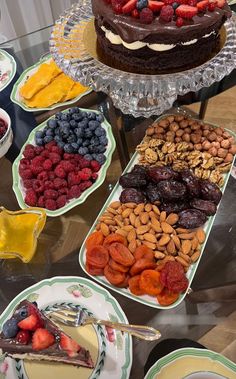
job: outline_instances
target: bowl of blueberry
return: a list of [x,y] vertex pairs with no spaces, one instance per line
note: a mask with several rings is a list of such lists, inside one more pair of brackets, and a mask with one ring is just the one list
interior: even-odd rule
[[4,156],[6,154],[10,147],[12,143],[13,137],[13,135],[11,127],[11,120],[7,112],[0,108],[0,158]]
[[13,179],[13,188],[19,205],[22,209],[28,206],[44,208],[48,216],[58,216],[83,203],[89,195],[99,187],[105,179],[107,169],[110,164],[115,147],[115,141],[112,132],[111,126],[100,112],[74,107],[58,113],[35,128],[30,134],[19,155],[14,162],[12,167]]

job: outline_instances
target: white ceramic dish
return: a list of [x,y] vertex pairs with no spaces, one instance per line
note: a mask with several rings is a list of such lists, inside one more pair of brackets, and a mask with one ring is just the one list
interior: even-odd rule
[[8,86],[14,77],[16,72],[16,63],[14,58],[8,53],[5,50],[1,49],[0,50],[0,92]]
[[11,120],[7,112],[0,108],[0,119],[2,119],[6,122],[8,127],[6,132],[4,136],[0,139],[0,158],[4,156],[6,154],[10,147],[12,143],[13,137],[13,135],[11,127]]

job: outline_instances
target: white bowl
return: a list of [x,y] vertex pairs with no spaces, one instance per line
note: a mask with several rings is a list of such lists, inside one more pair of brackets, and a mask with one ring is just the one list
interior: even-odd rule
[[0,140],[0,158],[4,156],[6,154],[10,147],[12,143],[13,139],[13,135],[11,127],[11,120],[7,112],[0,108],[0,118],[4,120],[7,124],[7,130],[5,134]]

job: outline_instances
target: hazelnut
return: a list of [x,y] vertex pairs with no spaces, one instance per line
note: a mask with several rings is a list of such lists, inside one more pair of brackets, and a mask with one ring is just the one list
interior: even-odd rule
[[236,145],[234,145],[236,144],[232,145],[228,151],[230,152],[228,153],[234,154],[232,155],[236,154]]
[[179,126],[176,122],[172,122],[169,127],[170,131],[176,132],[179,128]]
[[232,136],[228,138],[230,139],[228,139],[232,145],[233,143],[234,145],[235,140],[236,139]]
[[221,127],[217,127],[216,129],[215,127],[215,132],[218,136],[222,136],[223,132],[223,129]]
[[223,137],[226,138],[228,138],[232,136],[229,132],[224,131],[223,133]]
[[[155,138],[163,140],[166,140],[164,138],[164,134],[158,133],[157,133]],[[153,137],[154,137],[154,136],[153,135]]]
[[171,125],[172,122],[174,122],[174,117],[175,116],[171,115],[167,117],[167,119]]
[[194,142],[192,143],[197,144],[201,142],[201,135],[197,134],[193,134],[193,132],[190,136],[191,142]]
[[185,128],[184,132],[187,133],[191,134],[190,133],[192,132],[190,127],[186,127],[188,128]]
[[210,133],[209,130],[203,130],[203,136],[207,137]]
[[202,144],[202,149],[207,151],[208,150],[211,148],[211,143],[208,141],[204,141]]
[[226,140],[221,141],[220,146],[221,144],[221,147],[225,149],[229,149],[230,145],[230,141],[228,139],[224,139]]
[[190,134],[188,133],[184,133],[182,137],[182,140],[186,142],[190,142]]
[[184,116],[182,115],[176,115],[175,118],[176,123],[177,122],[182,122],[180,121],[184,120]]
[[215,141],[213,143],[212,141],[212,146],[216,147],[218,149],[221,147],[219,142]]
[[184,129],[188,127],[188,121],[186,120],[182,120],[182,122],[181,120],[179,124],[182,129]]
[[168,131],[166,134],[166,136],[171,136],[175,137],[175,133],[172,131]]
[[217,136],[216,141],[220,143],[222,140],[223,142],[223,137],[221,136]]
[[151,136],[154,134],[154,127],[149,127],[146,131],[146,135]]
[[161,120],[160,120],[158,125],[163,128],[165,129],[169,126],[169,122],[166,118]]
[[211,142],[216,140],[217,136],[215,132],[211,132],[208,136],[209,141],[211,141]]
[[158,134],[160,134],[164,133],[164,128],[163,128],[159,126],[155,128],[155,132]]
[[175,137],[175,142],[178,143],[182,141],[182,138],[180,137]]
[[166,139],[164,139],[168,142],[174,142],[174,138],[176,137],[169,135],[167,136],[166,134]]
[[207,140],[206,137],[201,137],[201,143],[202,143]]
[[208,151],[208,153],[215,157],[217,156],[218,151],[216,147],[211,147]]
[[218,157],[223,158],[225,158],[228,152],[226,149],[220,148],[218,150]]
[[229,153],[228,153],[225,158],[224,161],[225,162],[232,162],[234,157],[233,158],[233,154]]
[[207,124],[202,124],[202,129],[205,130],[209,130],[210,126]]
[[184,134],[184,130],[180,129],[179,128],[176,132],[176,136],[179,137],[180,137]]
[[194,148],[193,142],[192,144],[191,141],[188,145],[188,148],[191,150],[195,149]]
[[191,119],[189,119],[188,122],[189,126],[191,126],[195,124],[197,122],[195,120]]
[[199,151],[203,150],[202,149],[202,145],[200,142],[199,144],[195,144],[194,146],[194,150],[195,149]]

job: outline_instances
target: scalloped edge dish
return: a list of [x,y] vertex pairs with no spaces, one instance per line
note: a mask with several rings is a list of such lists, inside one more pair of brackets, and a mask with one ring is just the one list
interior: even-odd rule
[[204,376],[195,376],[207,379],[213,379],[217,377],[214,374],[222,375],[218,378],[233,379],[236,377],[236,364],[231,361],[222,355],[213,351],[207,349],[191,348],[183,348],[176,350],[161,358],[149,369],[144,379],[169,379],[174,373],[175,379],[187,379],[198,373]]
[[[0,378],[9,379],[30,379],[44,377],[46,372],[46,377],[57,377],[57,373],[60,372],[59,377],[74,379],[78,377],[82,379],[128,379],[132,364],[132,337],[128,334],[123,334],[119,331],[112,330],[114,339],[109,338],[109,334],[104,326],[88,326],[72,329],[68,329],[69,334],[80,339],[91,352],[97,356],[93,370],[68,366],[64,364],[53,364],[49,362],[32,362],[20,360],[15,360],[0,354],[0,368],[1,366]],[[128,324],[127,317],[118,302],[108,291],[92,281],[85,278],[74,276],[59,276],[48,279],[45,279],[27,288],[18,294],[8,305],[0,316],[0,329],[4,322],[11,316],[14,309],[22,300],[26,299],[31,302],[37,301],[39,308],[47,311],[53,308],[53,306],[66,303],[83,309],[88,314],[98,318],[115,319],[119,322]]]
[[[189,281],[188,287],[185,292],[181,293],[178,300],[174,303],[168,306],[162,306],[158,304],[156,298],[147,295],[137,296],[133,295],[128,289],[124,288],[119,288],[112,285],[108,282],[104,276],[93,276],[88,273],[85,267],[86,250],[85,246],[85,242],[88,236],[95,230],[97,222],[108,206],[112,201],[120,200],[119,198],[122,188],[119,184],[119,182],[117,182],[111,193],[98,215],[95,221],[87,235],[82,246],[81,247],[78,258],[80,265],[86,274],[101,284],[126,297],[143,304],[154,308],[161,309],[171,309],[179,305],[183,301],[189,290],[199,264],[209,236],[212,227],[217,213],[213,216],[208,219],[204,226],[204,230],[206,234],[206,237],[202,247],[200,256],[196,263],[192,264],[188,271],[186,275]],[[135,152],[129,163],[123,172],[122,175],[130,171],[135,164],[138,164],[138,154],[139,153]],[[223,194],[227,185],[230,175],[231,170],[225,175],[225,180],[224,185],[221,189]],[[230,133],[236,138],[236,135],[230,130],[223,128]],[[230,169],[232,169],[236,156],[235,156]],[[166,114],[156,119],[159,120],[167,115]],[[210,123],[207,124],[217,127]]]
[[24,110],[28,112],[33,112],[51,110],[56,109],[56,108],[73,104],[79,100],[83,97],[92,92],[92,88],[79,95],[73,99],[69,100],[65,102],[60,102],[52,105],[48,107],[40,108],[31,108],[26,105],[23,101],[19,93],[20,88],[24,85],[29,76],[30,76],[36,72],[38,68],[41,64],[51,60],[53,59],[52,57],[47,55],[46,57],[36,63],[25,70],[20,76],[14,85],[11,93],[10,98],[12,102],[18,105]]
[[1,53],[4,57],[5,55],[5,60],[8,60],[8,65],[9,63],[11,64],[11,68],[8,80],[1,86],[1,81],[0,84],[0,92],[2,91],[10,84],[14,77],[16,72],[16,62],[12,55],[11,55],[3,49],[0,49],[0,55]]
[[[116,145],[113,135],[111,126],[105,118],[101,125],[106,131],[108,140],[108,144],[105,152],[106,160],[102,166],[98,173],[98,177],[94,184],[82,193],[80,197],[76,199],[72,199],[65,206],[54,211],[51,211],[45,208],[43,208],[48,216],[55,217],[59,216],[65,213],[76,206],[82,204],[86,200],[88,196],[92,193],[104,182],[106,175],[107,170],[110,165],[113,153],[115,149]],[[13,185],[12,187],[17,199],[19,206],[23,209],[28,207],[23,198],[24,192],[22,185],[22,181],[18,173],[19,163],[23,156],[24,149],[27,144],[31,144],[35,145],[34,138],[36,131],[43,129],[49,119],[54,118],[54,115],[39,125],[34,129],[33,129],[24,145],[23,145],[19,154],[12,165]],[[80,108],[80,110],[86,112],[92,111],[89,109]],[[92,110],[94,113],[100,114],[102,113],[98,111]],[[69,112],[68,110],[64,110],[63,113]]]

